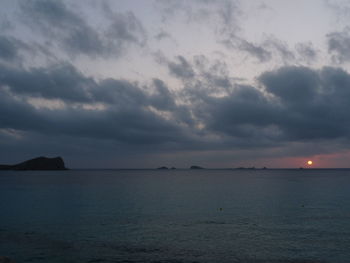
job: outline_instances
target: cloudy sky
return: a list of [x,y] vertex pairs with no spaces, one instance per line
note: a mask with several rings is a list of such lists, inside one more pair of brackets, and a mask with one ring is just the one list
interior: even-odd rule
[[350,167],[350,155],[350,2],[345,0],[190,0],[118,0],[114,1],[76,0],[1,0],[0,7],[0,163],[14,163],[37,156],[62,156],[70,168],[151,168],[162,166],[187,167],[194,164],[209,167],[236,167],[240,166],[295,167],[305,166],[305,161],[312,159],[317,167]]

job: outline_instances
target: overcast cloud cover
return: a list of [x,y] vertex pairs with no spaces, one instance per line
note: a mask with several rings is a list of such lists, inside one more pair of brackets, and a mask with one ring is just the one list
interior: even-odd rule
[[262,0],[241,1],[237,0],[141,0],[98,1],[56,0],[3,0],[0,5],[0,163],[13,163],[37,156],[62,156],[71,168],[152,168],[164,165],[180,167],[187,167],[193,164],[209,167],[235,167],[242,166],[295,167],[304,166],[305,160],[313,159],[318,167],[348,167],[350,158],[349,148],[350,138],[350,76],[349,72],[350,52],[350,5],[347,1],[329,0],[292,1]]

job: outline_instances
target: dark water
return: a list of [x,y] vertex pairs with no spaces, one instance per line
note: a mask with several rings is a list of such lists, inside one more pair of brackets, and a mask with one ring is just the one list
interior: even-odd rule
[[192,262],[226,262],[273,263],[350,262],[350,170],[246,170],[226,171],[222,170],[174,171],[124,171],[11,172],[0,171],[0,256],[8,256],[19,262],[165,262],[173,263]]

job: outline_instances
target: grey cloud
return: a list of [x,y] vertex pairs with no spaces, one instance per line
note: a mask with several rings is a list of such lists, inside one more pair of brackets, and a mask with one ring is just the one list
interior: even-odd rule
[[162,41],[167,40],[171,42],[171,43],[176,45],[177,47],[178,45],[178,44],[175,38],[168,32],[164,30],[161,30],[160,32],[154,35],[154,38],[158,41]]
[[19,41],[13,38],[1,35],[0,36],[0,58],[4,59],[5,60],[14,60],[16,57],[17,59],[18,54],[17,50],[18,50]]
[[262,46],[257,45],[248,41],[243,39],[239,39],[238,41],[237,48],[240,50],[244,51],[257,58],[260,62],[264,62],[269,61],[272,57],[272,53]]
[[156,7],[161,13],[163,21],[166,21],[175,17],[175,16],[180,17],[187,22],[203,22],[211,18],[214,13],[218,11],[213,8],[214,7],[221,5],[220,1],[195,0],[192,1],[176,0],[156,0],[154,2]]
[[98,30],[89,25],[85,18],[67,6],[62,1],[40,0],[30,0],[21,3],[22,12],[24,21],[34,30],[41,32],[43,36],[51,40],[54,39],[57,44],[72,55],[77,55],[82,54],[94,57],[98,55],[108,56],[109,55],[120,56],[127,47],[128,42],[141,46],[145,44],[146,40],[146,34],[140,21],[136,18],[134,14],[130,12],[126,13],[111,13],[109,17],[111,22],[107,27]]
[[[280,58],[283,62],[288,63],[295,60],[295,54],[289,48],[286,43],[278,39],[273,36],[266,37],[266,39],[259,43],[254,43],[242,38],[237,35],[233,35],[232,37],[224,39],[224,40],[220,42],[230,49],[242,51],[257,59],[258,61],[262,63],[270,61],[273,58]],[[313,49],[309,46],[304,45],[300,44],[301,45],[297,46],[299,53],[303,53],[304,57],[313,55]]]
[[241,13],[238,1],[232,0],[212,0],[214,1],[202,0],[184,1],[182,0],[156,0],[155,3],[156,8],[161,12],[164,22],[177,15],[182,15],[186,22],[205,23],[209,26],[212,25],[211,21],[221,22],[216,27],[211,29],[220,36],[224,35],[227,38],[231,38],[240,28],[238,24],[237,18]]
[[185,3],[183,0],[165,0],[167,1],[159,0],[155,0],[154,3],[155,7],[162,13],[162,20],[165,21],[167,20],[169,16],[173,16],[174,14],[180,10],[188,10],[183,8]]
[[196,70],[197,74],[197,79],[201,81],[201,85],[207,88],[208,92],[210,89],[212,92],[227,91],[232,87],[231,78],[230,80],[227,64],[218,59],[210,60],[205,56],[201,55],[202,56],[195,56],[193,66]]
[[177,77],[184,79],[188,79],[194,77],[194,72],[191,65],[190,64],[183,56],[177,56],[177,62],[169,62],[168,65],[169,70],[171,74]]
[[172,110],[176,110],[176,105],[174,101],[174,94],[171,93],[166,85],[162,80],[158,79],[153,79],[153,83],[156,88],[156,94],[155,94],[151,97],[152,103],[151,101],[151,105],[158,109],[163,110],[168,110],[166,111]]
[[230,81],[227,65],[223,62],[217,59],[213,60],[208,59],[206,56],[202,55],[194,56],[192,61],[187,59],[182,56],[177,56],[175,61],[170,61],[165,57],[158,53],[157,58],[160,64],[168,65],[167,66],[171,75],[172,75],[183,81],[187,82],[187,84],[191,85],[191,81],[195,83],[200,83],[202,87],[208,90],[217,91],[223,88],[224,89],[231,87],[231,79]]
[[[75,23],[78,26],[85,23],[82,20],[67,8],[63,1],[36,0],[30,0],[25,2],[21,3],[23,11],[29,14],[37,16],[37,23],[46,28],[47,30],[51,26],[74,26]],[[49,23],[46,26],[45,23]]]
[[222,21],[222,26],[221,30],[223,34],[234,35],[239,29],[237,18],[240,14],[241,13],[239,5],[237,1],[220,1],[218,2],[219,6],[218,13],[220,18]]
[[5,14],[1,19],[0,17],[0,28],[2,32],[4,32],[9,31],[14,29],[14,25],[13,24]]
[[160,31],[159,33],[155,35],[155,38],[159,41],[167,38],[171,38],[170,34],[164,31]]
[[264,41],[264,45],[265,45],[270,48],[271,48],[272,52],[276,52],[282,59],[282,60],[286,62],[291,61],[295,59],[295,56],[293,52],[289,50],[289,49],[286,43],[272,36],[271,36],[266,40]]
[[90,27],[82,18],[72,11],[68,9],[66,5],[61,1],[39,0],[29,0],[21,3],[25,21],[36,30],[40,30],[43,34],[58,41],[61,41],[61,44],[71,52],[76,52],[95,55],[103,52],[104,46],[97,32]]
[[22,64],[40,54],[42,58],[54,58],[54,55],[49,51],[48,47],[42,44],[35,43],[29,43],[25,41],[10,35],[0,35],[0,58],[4,61]]
[[340,63],[350,61],[350,28],[346,27],[343,31],[334,32],[330,33],[327,35],[328,45],[328,50],[333,56],[333,60]]
[[121,108],[127,108],[132,107],[135,105],[145,105],[147,99],[146,95],[137,85],[132,83],[125,80],[109,79],[105,79],[100,81],[96,87],[96,88],[89,91],[91,95],[95,101],[105,103],[112,104],[116,107]]
[[167,57],[164,54],[161,50],[158,50],[152,54],[154,58],[155,62],[156,62],[161,65],[167,65],[168,61]]
[[345,0],[346,1],[340,0],[341,1],[335,0],[324,0],[324,2],[329,9],[334,13],[335,17],[338,22],[341,21],[347,23],[349,18],[350,12],[350,6],[349,2]]
[[318,53],[316,49],[313,46],[311,42],[306,42],[308,43],[298,43],[295,48],[296,48],[296,50],[302,59],[308,62],[313,62],[317,59]]
[[123,49],[126,45],[131,43],[141,47],[145,45],[147,41],[147,33],[140,20],[136,17],[134,13],[130,11],[124,12],[126,13],[115,12],[113,7],[106,2],[103,2],[103,8],[105,15],[110,21],[111,23],[108,27],[104,35],[111,49]]
[[112,39],[113,44],[121,48],[127,42],[136,44],[140,46],[145,45],[147,38],[146,32],[141,23],[132,12],[128,12],[124,14],[122,13],[112,13],[110,16],[112,23],[109,28],[106,35],[110,39]]

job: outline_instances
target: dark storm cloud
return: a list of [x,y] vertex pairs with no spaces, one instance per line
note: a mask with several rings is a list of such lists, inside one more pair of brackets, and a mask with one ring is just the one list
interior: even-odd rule
[[[181,144],[189,138],[184,135],[185,131],[178,124],[182,123],[181,119],[174,122],[162,116],[162,112],[176,110],[176,106],[173,95],[162,80],[154,79],[152,86],[145,89],[140,87],[136,84],[125,80],[111,79],[104,79],[97,81],[92,78],[86,77],[70,64],[63,64],[46,68],[37,68],[27,69],[1,65],[0,70],[0,129],[13,129],[17,131],[33,132],[51,135],[62,135],[80,138],[87,138],[109,140],[117,142],[137,145],[150,144],[158,145],[177,142]],[[27,100],[31,98],[52,99],[63,101],[64,105],[56,109],[39,107],[34,105]],[[94,105],[91,103],[101,103],[102,107],[93,109],[84,107]],[[179,115],[184,114],[184,108],[179,107]],[[150,107],[160,112],[155,113]]]
[[324,67],[321,71],[316,71],[303,67],[287,67],[274,72],[265,73],[259,78],[267,90],[278,98],[282,104],[283,108],[278,125],[290,139],[303,140],[312,140],[345,137],[349,138],[348,132],[350,127],[350,123],[346,113],[349,109],[349,104],[344,98],[350,94],[349,84],[350,82],[350,77],[348,73],[338,68]]
[[39,68],[30,69],[16,68],[0,65],[0,87],[4,93],[7,89],[11,94],[21,95],[22,97],[51,99],[58,99],[67,104],[74,103],[101,103],[116,111],[127,113],[133,111],[137,108],[142,109],[147,112],[145,108],[150,107],[162,111],[170,111],[176,109],[176,105],[174,99],[176,95],[171,93],[165,83],[159,79],[154,79],[152,86],[147,87],[147,89],[139,87],[137,83],[130,82],[126,80],[112,79],[104,79],[97,81],[92,78],[85,76],[70,64],[62,64],[43,69]]
[[265,85],[267,91],[273,94],[282,100],[287,104],[303,104],[306,102],[304,101],[311,102],[314,97],[315,97],[318,86],[318,74],[312,70],[308,68],[304,67],[284,67],[275,72],[269,72],[265,73],[260,77],[260,81]]
[[[42,134],[46,136],[63,136],[80,139],[90,139],[98,144],[100,140],[115,143],[124,147],[132,145],[139,150],[144,150],[148,147],[157,148],[196,150],[200,149],[211,150],[236,148],[237,149],[250,149],[256,147],[274,147],[293,142],[336,140],[349,140],[350,122],[347,113],[350,109],[348,101],[350,94],[350,75],[342,69],[327,67],[317,70],[306,67],[284,67],[264,73],[258,77],[256,86],[250,85],[239,85],[230,76],[228,67],[224,62],[203,56],[188,58],[179,55],[172,61],[163,57],[161,64],[182,83],[183,89],[176,91],[170,89],[164,80],[156,78],[148,85],[142,85],[128,80],[108,78],[99,80],[86,76],[69,63],[58,64],[41,68],[22,68],[0,63],[0,122],[1,140],[6,140],[6,136],[17,140],[29,133]],[[62,101],[63,105],[57,108],[45,108],[30,101],[31,98]]]
[[[346,113],[350,110],[349,105],[345,98],[349,98],[350,88],[350,75],[341,69],[327,68],[317,71],[302,67],[285,67],[276,71],[264,73],[259,79],[266,89],[265,91],[249,86],[237,86],[232,94],[222,97],[202,97],[203,104],[198,104],[194,112],[200,112],[196,115],[205,125],[207,129],[216,132],[235,138],[239,138],[243,142],[258,146],[265,143],[276,145],[284,142],[322,140],[345,138],[349,139],[350,121]],[[269,93],[268,97],[265,92]]]
[[33,68],[27,69],[1,65],[0,63],[0,87],[3,89],[8,89],[14,94],[37,98],[52,99],[58,99],[68,103],[101,103],[111,105],[115,108],[121,109],[132,108],[136,105],[139,107],[153,106],[158,109],[163,110],[168,110],[175,107],[174,97],[169,90],[165,83],[159,79],[153,79],[154,92],[147,93],[145,89],[140,88],[137,83],[129,82],[131,81],[110,78],[97,81],[95,79],[85,76],[70,64],[59,64],[44,68]]
[[350,121],[346,114],[350,109],[346,99],[350,94],[350,77],[348,73],[338,68],[325,67],[318,71],[307,67],[298,67],[286,66],[275,71],[265,72],[257,80],[264,89],[251,86],[245,86],[234,84],[229,81],[220,88],[213,83],[212,79],[225,77],[224,70],[217,71],[213,70],[203,70],[202,66],[208,64],[205,58],[195,59],[193,64],[188,61],[186,67],[190,67],[195,74],[194,78],[184,79],[180,76],[177,77],[183,80],[185,98],[189,99],[191,104],[190,109],[193,115],[194,121],[202,126],[201,133],[206,134],[222,134],[228,144],[232,142],[240,144],[244,141],[246,145],[259,145],[268,143],[272,145],[285,142],[313,140],[323,140],[345,138],[349,139]]
[[21,131],[28,131],[56,135],[66,135],[84,138],[107,139],[125,143],[138,144],[159,144],[173,142],[178,142],[183,140],[182,132],[179,128],[140,105],[135,103],[126,108],[122,108],[111,106],[101,110],[92,110],[81,108],[66,107],[59,109],[38,109],[29,104],[25,99],[15,99],[12,94],[2,90],[0,102],[0,128],[5,129],[13,129]]
[[[206,98],[206,103],[201,110],[207,113],[204,121],[208,129],[236,138],[258,145],[270,135],[263,132],[263,127],[270,128],[267,126],[271,125],[276,118],[276,110],[278,107],[269,101],[262,92],[251,86],[237,86],[231,95],[223,97],[212,97]],[[277,140],[276,136],[273,136],[275,141]]]
[[1,128],[13,129],[18,130],[23,130],[30,129],[34,122],[37,126],[37,129],[44,133],[43,128],[41,124],[41,119],[34,108],[21,100],[15,99],[14,96],[1,89],[0,92],[0,124]]
[[96,29],[89,25],[85,18],[78,13],[67,6],[62,1],[42,0],[28,0],[21,3],[22,12],[24,21],[34,30],[39,30],[43,36],[47,37],[50,41],[54,39],[62,47],[70,53],[74,55],[79,54],[84,54],[89,56],[104,55],[104,56],[112,54],[119,56],[126,47],[129,42],[140,46],[145,44],[146,38],[146,34],[140,22],[132,12],[124,13],[113,13],[110,11],[108,17],[110,21],[106,29]]
[[114,104],[115,107],[121,107],[119,108],[128,107],[132,107],[136,104],[137,105],[143,105],[147,104],[146,100],[147,100],[146,94],[136,85],[131,82],[124,80],[113,79],[105,79],[99,82],[98,86],[94,89],[88,90],[95,101],[100,102],[111,104]]
[[91,101],[87,93],[88,89],[92,88],[97,84],[91,79],[85,77],[72,66],[68,64],[64,64],[43,68],[34,68],[30,69],[16,68],[3,65],[0,64],[0,84],[2,88],[7,87],[11,89],[14,93],[20,94],[24,94],[32,96],[37,96],[49,99],[59,99],[77,102],[86,102]]
[[350,60],[350,28],[346,27],[343,31],[334,32],[330,33],[327,35],[328,43],[328,51],[333,55],[333,59],[337,62],[346,62]]

